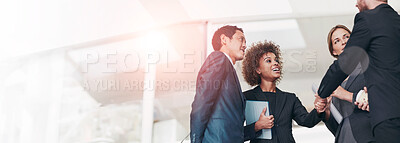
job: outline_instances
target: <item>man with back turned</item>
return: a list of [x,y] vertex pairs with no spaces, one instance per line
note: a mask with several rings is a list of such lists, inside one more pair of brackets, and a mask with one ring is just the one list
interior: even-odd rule
[[360,12],[355,17],[353,31],[343,52],[336,61],[332,64],[322,80],[318,93],[323,98],[328,97],[356,67],[360,62],[364,71],[368,93],[369,107],[371,119],[371,123],[374,137],[378,143],[388,143],[399,142],[400,132],[400,42],[400,16],[391,6],[387,4],[387,0],[357,0],[357,6]]

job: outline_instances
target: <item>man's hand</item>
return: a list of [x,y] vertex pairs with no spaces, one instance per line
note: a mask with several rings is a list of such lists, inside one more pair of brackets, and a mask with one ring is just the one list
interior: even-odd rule
[[318,96],[320,95],[316,94],[315,97],[316,97],[314,103],[315,108],[318,113],[322,113],[323,112],[327,109],[327,105],[328,101],[327,98],[322,98]]
[[369,112],[369,103],[365,102],[360,103],[358,102],[353,103],[358,106],[359,109],[364,110]]
[[265,107],[260,115],[259,119],[255,124],[255,130],[256,132],[262,129],[269,129],[273,127],[274,125],[274,119],[273,115],[267,116],[265,116],[266,111],[266,107]]
[[338,87],[335,91],[332,91],[334,92],[330,95],[332,96],[340,99],[343,100],[347,101],[351,103],[353,98],[353,93],[350,92],[344,89],[343,87],[339,86]]
[[364,92],[358,95],[358,96],[362,96],[360,98],[356,97],[358,98],[356,102],[354,104],[358,106],[359,109],[364,110],[369,112],[369,107],[368,96],[367,89],[368,88],[364,87]]

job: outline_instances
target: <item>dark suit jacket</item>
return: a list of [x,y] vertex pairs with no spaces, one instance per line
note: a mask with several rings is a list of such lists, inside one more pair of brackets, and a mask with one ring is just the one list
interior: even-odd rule
[[243,134],[244,112],[245,104],[244,99],[236,72],[230,61],[225,55],[225,54],[219,51],[215,51],[210,54],[201,68],[198,74],[196,86],[196,92],[192,106],[192,110],[190,116],[190,131],[191,142],[230,143],[244,143]]
[[[348,91],[353,93],[353,101],[351,104],[350,102],[338,99],[334,101],[336,101],[335,106],[344,118],[349,118],[350,126],[355,140],[360,143],[365,143],[374,141],[371,128],[369,112],[358,109],[353,103],[356,101],[356,96],[359,91],[362,90],[365,85],[364,75],[360,73],[362,72],[361,66],[358,66],[350,75],[344,87]],[[327,121],[324,121],[329,130],[334,134],[336,138],[335,142],[338,142],[339,137],[345,135],[340,133],[341,128],[343,124],[338,124],[332,115]]]
[[[297,124],[310,128],[314,126],[322,120],[323,115],[319,116],[315,109],[308,113],[307,111],[295,94],[281,91],[280,89],[276,88],[276,102],[275,106],[274,122],[274,126],[272,129],[272,140],[260,140],[255,138],[261,134],[261,130],[256,133],[254,129],[255,123],[252,124],[245,127],[245,140],[251,140],[251,143],[278,143],[278,142],[282,143],[295,142],[292,133],[292,120],[295,120]],[[243,92],[247,100],[266,101],[266,97],[263,94],[259,85],[253,89]]]
[[[348,75],[345,71],[353,71],[357,64],[361,61],[362,67],[366,69],[364,73],[369,96],[369,101],[372,129],[379,123],[385,120],[400,117],[400,112],[398,111],[400,108],[400,72],[400,17],[397,12],[392,9],[393,8],[386,4],[381,4],[374,9],[361,12],[356,15],[354,25],[353,32],[338,60],[333,63],[325,75],[322,81],[318,92],[321,97],[328,97],[340,84]],[[362,54],[366,52],[368,56]]]

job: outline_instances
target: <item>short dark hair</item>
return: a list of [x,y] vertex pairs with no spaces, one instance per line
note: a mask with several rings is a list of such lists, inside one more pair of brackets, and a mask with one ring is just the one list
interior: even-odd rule
[[[259,61],[262,57],[265,54],[269,52],[274,53],[279,62],[278,63],[282,68],[282,64],[281,53],[278,44],[277,46],[274,42],[265,40],[266,41],[262,42],[253,43],[249,50],[246,51],[246,54],[244,60],[243,59],[242,73],[246,82],[252,86],[258,85],[261,84],[261,77],[257,72],[256,70],[259,66]],[[276,80],[275,79],[275,83],[279,82],[282,76]]]
[[351,30],[349,30],[346,26],[342,25],[337,25],[333,27],[328,34],[327,41],[330,54],[335,58],[338,58],[338,55],[334,55],[333,52],[333,44],[331,38],[332,40],[332,35],[337,29],[341,28],[345,30],[351,34],[352,33]]
[[222,27],[217,30],[214,34],[212,40],[212,45],[215,51],[219,51],[222,46],[220,37],[222,34],[230,38],[231,40],[232,38],[232,37],[236,32],[236,30],[238,30],[242,32],[244,31],[242,29],[237,27],[237,26],[226,25]]

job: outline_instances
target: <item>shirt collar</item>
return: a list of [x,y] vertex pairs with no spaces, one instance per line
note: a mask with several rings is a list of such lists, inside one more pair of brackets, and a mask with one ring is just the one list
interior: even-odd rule
[[223,52],[225,55],[229,60],[232,65],[233,67],[234,65],[231,58],[225,53]]

